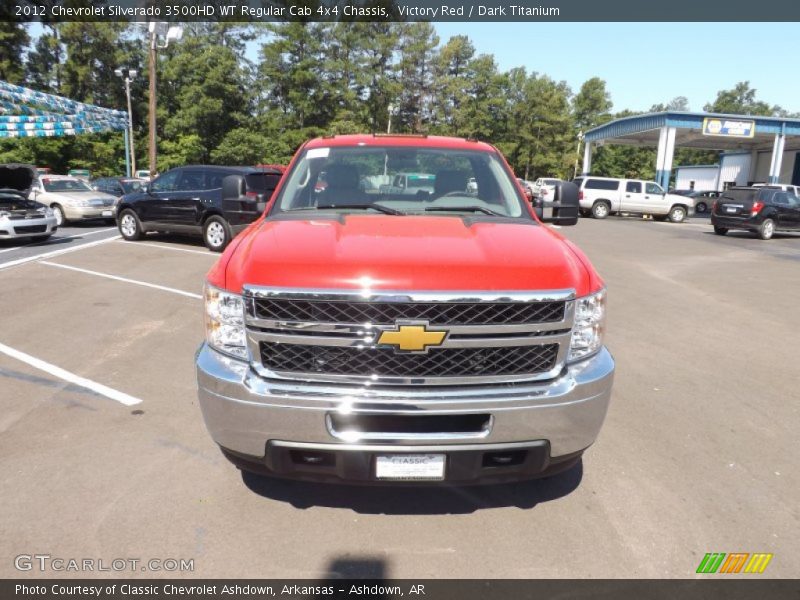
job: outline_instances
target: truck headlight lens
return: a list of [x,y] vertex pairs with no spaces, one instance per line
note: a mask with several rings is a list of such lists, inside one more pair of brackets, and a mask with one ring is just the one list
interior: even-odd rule
[[571,362],[585,358],[595,353],[602,347],[605,328],[606,304],[606,290],[575,300],[575,316],[568,359]]
[[213,349],[236,358],[247,359],[248,355],[244,322],[244,304],[242,296],[221,290],[206,284],[204,289],[206,337],[208,343]]

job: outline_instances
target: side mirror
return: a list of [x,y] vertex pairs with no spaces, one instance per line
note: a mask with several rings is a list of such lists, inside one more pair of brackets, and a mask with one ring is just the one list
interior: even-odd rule
[[553,223],[562,226],[572,226],[577,224],[579,211],[578,187],[574,183],[562,181],[554,185],[553,199],[549,206],[546,202],[542,208],[542,214],[541,221],[548,223]]
[[244,196],[246,189],[244,176],[234,174],[225,177],[222,182],[222,194],[223,200],[238,200]]

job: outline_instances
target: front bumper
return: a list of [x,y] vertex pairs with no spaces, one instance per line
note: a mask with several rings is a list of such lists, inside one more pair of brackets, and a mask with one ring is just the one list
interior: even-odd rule
[[43,218],[29,219],[0,220],[0,239],[28,238],[26,237],[49,235],[53,233],[57,230],[57,226],[55,217],[41,217]]
[[107,219],[116,217],[116,205],[106,206],[97,206],[79,207],[64,205],[63,207],[65,218],[69,220]]
[[[376,453],[446,453],[449,463],[463,466],[448,470],[447,479],[464,481],[497,475],[497,469],[486,471],[480,467],[487,452],[524,451],[523,466],[508,472],[530,477],[579,454],[596,440],[608,407],[614,372],[614,360],[605,348],[592,358],[567,367],[558,379],[530,384],[450,387],[443,389],[404,387],[377,389],[303,382],[279,382],[261,379],[248,364],[222,355],[203,344],[197,354],[198,397],[205,422],[212,437],[230,456],[234,455],[280,475],[303,476],[303,468],[291,468],[292,452],[329,452],[334,461],[317,469],[321,479],[358,480],[370,479],[371,459]],[[488,415],[486,428],[472,432],[428,431],[421,433],[373,432],[359,436],[335,430],[334,422],[339,416],[355,417],[416,417]]]

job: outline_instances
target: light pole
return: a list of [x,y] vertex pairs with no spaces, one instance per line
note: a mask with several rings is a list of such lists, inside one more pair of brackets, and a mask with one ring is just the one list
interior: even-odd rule
[[392,115],[394,111],[394,105],[390,103],[388,106],[388,119],[387,134],[390,134],[391,132],[392,119]]
[[136,170],[135,147],[133,133],[132,110],[130,84],[133,79],[138,75],[138,71],[134,69],[125,69],[119,68],[114,70],[116,75],[124,78],[127,101],[128,121],[128,137],[126,149],[126,154],[129,153],[130,161],[126,161],[126,174],[129,178]]
[[578,164],[580,159],[580,148],[584,135],[582,131],[579,131],[577,135],[577,140],[576,157],[575,161],[573,179],[577,177]]
[[[177,41],[181,39],[183,31],[181,26],[171,26],[167,23],[151,21],[148,25],[149,35],[149,67],[148,71],[149,79],[149,165],[151,178],[157,174],[156,123],[156,67],[157,49],[163,49],[168,47],[170,41]],[[164,38],[164,44],[159,44],[159,38]]]

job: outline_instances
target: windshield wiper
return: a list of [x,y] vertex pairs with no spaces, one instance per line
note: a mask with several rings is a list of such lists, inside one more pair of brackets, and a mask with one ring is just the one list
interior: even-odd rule
[[478,205],[467,205],[465,206],[454,206],[450,207],[446,206],[431,206],[423,208],[423,212],[478,212],[489,215],[501,217],[508,217],[506,215]]
[[292,209],[288,212],[293,212],[299,210],[315,210],[338,209],[343,209],[347,210],[354,209],[368,210],[373,209],[379,212],[390,215],[405,215],[404,212],[378,204],[329,204],[327,205],[320,205],[312,207],[304,207],[296,209]]

